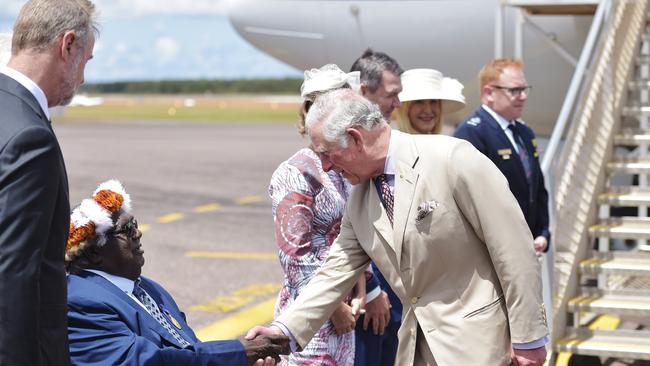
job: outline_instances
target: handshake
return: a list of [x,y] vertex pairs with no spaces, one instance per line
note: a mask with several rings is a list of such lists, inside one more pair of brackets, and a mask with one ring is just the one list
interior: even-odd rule
[[242,341],[248,361],[248,365],[261,366],[272,366],[280,361],[280,355],[286,355],[290,353],[289,344],[289,338],[280,332],[279,334],[260,335],[251,339],[246,339]]

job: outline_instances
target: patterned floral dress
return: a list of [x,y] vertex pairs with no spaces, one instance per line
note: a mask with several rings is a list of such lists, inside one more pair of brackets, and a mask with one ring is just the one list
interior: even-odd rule
[[[276,317],[294,301],[304,287],[311,279],[327,257],[331,244],[339,233],[341,220],[350,189],[350,185],[344,178],[334,171],[324,172],[318,157],[311,149],[302,149],[277,168],[272,177],[269,188],[274,217],[276,242],[279,247],[279,258],[285,274],[284,285],[279,294],[275,312]],[[346,366],[354,364],[354,331],[338,336],[331,322],[327,320],[303,351],[293,353],[282,361],[282,365]]]

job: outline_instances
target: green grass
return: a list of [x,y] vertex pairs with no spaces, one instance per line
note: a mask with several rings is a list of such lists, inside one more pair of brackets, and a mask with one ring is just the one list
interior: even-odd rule
[[297,119],[297,109],[287,108],[274,108],[256,105],[244,107],[240,106],[230,106],[221,108],[217,106],[173,107],[160,105],[138,105],[134,106],[110,105],[101,105],[89,107],[68,107],[62,117],[55,118],[57,121],[64,122],[120,121],[145,120],[196,121],[221,123],[226,122],[249,123],[295,123]]

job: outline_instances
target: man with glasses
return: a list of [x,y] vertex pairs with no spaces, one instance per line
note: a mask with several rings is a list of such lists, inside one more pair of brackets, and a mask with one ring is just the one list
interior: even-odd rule
[[469,141],[498,167],[507,179],[510,189],[519,203],[534,238],[534,248],[538,255],[547,251],[550,240],[548,204],[548,196],[539,162],[539,156],[535,135],[531,128],[520,120],[526,102],[532,87],[527,84],[523,70],[524,65],[520,59],[496,59],[491,61],[481,69],[479,76],[482,106],[470,116],[456,129],[454,136]]
[[198,366],[239,365],[274,366],[280,355],[288,352],[288,338],[281,336],[264,337],[249,341],[230,340],[200,342],[187,323],[185,317],[170,294],[155,282],[140,275],[145,261],[141,240],[142,234],[131,211],[131,200],[119,181],[111,180],[100,185],[90,199],[86,199],[72,212],[69,237],[66,245],[65,262],[68,273],[68,335],[72,365],[194,365]]

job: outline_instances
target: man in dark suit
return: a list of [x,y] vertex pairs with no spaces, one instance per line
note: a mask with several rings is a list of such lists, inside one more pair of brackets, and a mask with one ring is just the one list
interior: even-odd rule
[[544,184],[544,179],[540,166],[535,133],[519,119],[522,115],[524,106],[531,88],[526,81],[523,70],[523,63],[517,59],[495,59],[486,64],[479,73],[482,106],[470,116],[456,129],[454,136],[469,141],[498,167],[507,179],[510,188],[522,210],[534,238],[534,247],[538,254],[547,251],[550,240],[548,204],[548,194]]
[[0,295],[0,365],[23,366],[53,365],[64,366],[69,364],[66,313],[66,282],[64,266],[64,251],[69,222],[68,182],[62,154],[49,120],[49,107],[67,104],[83,81],[85,64],[92,56],[96,31],[94,5],[86,0],[31,0],[24,5],[15,22],[12,43],[12,54],[7,67],[0,69]]
[[171,295],[155,282],[141,275],[144,258],[140,241],[142,234],[135,219],[131,214],[131,200],[119,181],[111,180],[100,185],[91,198],[83,201],[72,213],[69,237],[66,248],[66,265],[70,273],[68,277],[68,332],[71,358],[74,365],[96,365],[101,360],[101,365],[149,365],[242,366],[246,365],[273,366],[288,344],[288,338],[281,336],[262,337],[254,340],[241,342],[236,340],[201,342],[197,338]]

